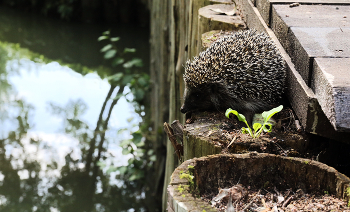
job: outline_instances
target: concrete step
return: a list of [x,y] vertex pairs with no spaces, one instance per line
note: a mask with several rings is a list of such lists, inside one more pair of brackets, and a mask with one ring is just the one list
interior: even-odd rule
[[[304,0],[300,1],[282,0],[239,0],[240,4],[244,11],[245,19],[249,28],[258,28],[258,30],[268,32],[273,39],[276,38],[277,44],[282,46],[282,54],[285,50],[285,59],[288,65],[288,89],[287,94],[294,109],[306,130],[310,132],[339,140],[346,140],[343,135],[350,135],[350,125],[350,76],[350,50],[350,0]],[[299,2],[299,5],[291,7],[293,2]]]

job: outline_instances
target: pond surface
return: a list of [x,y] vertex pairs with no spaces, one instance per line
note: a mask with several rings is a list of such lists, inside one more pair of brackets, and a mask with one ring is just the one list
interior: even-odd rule
[[[148,67],[148,29],[125,26],[114,27],[101,25],[88,25],[49,20],[44,17],[13,11],[6,8],[0,8],[0,211],[63,211],[134,211],[136,201],[142,197],[142,193],[127,196],[128,192],[122,189],[125,183],[115,179],[115,171],[109,168],[126,165],[130,155],[122,155],[122,149],[119,145],[121,141],[130,138],[130,133],[137,130],[142,118],[135,110],[131,93],[114,102],[112,98],[120,88],[111,86],[105,77],[117,73],[103,57],[100,50],[106,43],[96,41],[103,31],[109,30],[121,39],[121,47],[137,48],[136,56],[144,61],[144,67]],[[130,92],[129,87],[124,87],[123,94]],[[110,91],[111,97],[106,96]]]

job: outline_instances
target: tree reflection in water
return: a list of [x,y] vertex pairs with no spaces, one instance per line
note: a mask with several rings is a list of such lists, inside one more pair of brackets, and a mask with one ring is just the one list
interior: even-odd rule
[[[108,152],[109,141],[106,135],[113,108],[124,94],[128,84],[111,83],[109,91],[100,110],[95,129],[91,129],[82,117],[88,108],[82,99],[71,100],[64,106],[51,101],[48,106],[50,112],[63,119],[65,134],[75,138],[79,146],[79,152],[69,151],[64,157],[64,163],[60,165],[56,148],[43,140],[40,136],[31,136],[30,130],[33,126],[32,119],[35,108],[24,100],[14,94],[14,90],[8,80],[11,73],[6,67],[7,61],[14,58],[2,44],[0,50],[0,197],[0,211],[16,212],[35,211],[41,212],[56,211],[68,212],[91,211],[139,211],[152,211],[154,206],[148,206],[145,195],[150,188],[145,179],[146,174],[152,171],[152,164],[154,160],[150,145],[144,141],[147,130],[146,125],[131,133],[131,137],[122,142],[125,148],[123,152],[129,155],[128,166],[114,167],[112,163],[105,163],[110,157],[119,157]],[[137,112],[143,112],[142,97],[139,102],[134,102]],[[46,157],[44,162],[37,158],[44,157],[43,152],[52,152],[50,159]],[[110,176],[116,176],[116,180]]]

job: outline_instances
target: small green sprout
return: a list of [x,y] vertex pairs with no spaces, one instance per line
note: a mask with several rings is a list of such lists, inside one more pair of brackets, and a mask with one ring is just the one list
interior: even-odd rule
[[180,179],[187,179],[189,181],[190,185],[194,183],[193,178],[195,177],[192,175],[187,173],[183,173],[181,174],[180,175]]
[[350,186],[348,187],[347,187],[346,191],[346,195],[347,195],[349,199],[348,202],[348,207],[350,207]]
[[272,124],[267,122],[269,121],[269,119],[275,114],[279,112],[283,109],[283,105],[281,105],[268,111],[263,112],[262,115],[262,116],[264,120],[263,124],[259,123],[254,123],[253,126],[253,131],[250,127],[246,120],[245,116],[241,114],[240,114],[235,110],[233,110],[230,108],[226,110],[225,116],[229,118],[229,116],[231,113],[237,116],[237,117],[239,121],[243,121],[247,126],[242,128],[242,133],[246,134],[250,134],[253,138],[258,138],[262,132],[262,131],[267,132],[271,132],[272,130]]

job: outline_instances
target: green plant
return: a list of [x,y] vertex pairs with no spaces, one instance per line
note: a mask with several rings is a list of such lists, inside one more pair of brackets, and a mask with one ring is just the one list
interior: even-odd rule
[[272,130],[272,124],[267,122],[269,121],[269,119],[275,114],[279,112],[283,109],[283,105],[281,105],[268,111],[266,111],[261,114],[263,118],[263,124],[259,123],[254,123],[253,126],[253,131],[250,127],[246,120],[245,116],[241,114],[240,114],[235,110],[233,110],[230,108],[226,110],[225,116],[228,118],[231,113],[237,116],[237,117],[239,121],[243,121],[247,126],[242,128],[242,133],[246,134],[250,134],[253,138],[258,138],[262,132],[262,131],[267,132],[271,132]]
[[347,186],[346,193],[347,197],[349,198],[348,203],[348,207],[350,207],[350,185],[348,188]]
[[193,185],[194,183],[193,179],[194,177],[194,176],[188,173],[183,173],[181,174],[180,175],[180,179],[187,179],[190,185]]

